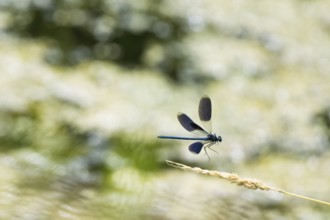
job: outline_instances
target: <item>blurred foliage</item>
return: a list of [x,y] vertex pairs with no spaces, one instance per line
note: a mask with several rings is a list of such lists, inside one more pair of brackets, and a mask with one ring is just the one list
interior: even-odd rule
[[119,133],[111,136],[112,143],[115,147],[114,151],[121,157],[121,160],[127,162],[126,166],[134,167],[142,171],[158,171],[164,163],[163,160],[160,164],[159,159],[160,157],[159,152],[164,146],[160,147],[159,143],[153,141],[149,143],[145,138],[141,138],[138,134],[134,134],[134,136],[128,136],[123,133]]
[[7,150],[17,150],[20,148],[30,148],[45,153],[45,156],[55,159],[64,158],[70,159],[74,155],[81,155],[86,149],[85,143],[87,138],[85,134],[79,132],[75,129],[62,118],[61,115],[55,114],[56,109],[60,107],[58,104],[54,103],[49,106],[51,102],[35,102],[29,104],[29,107],[23,111],[10,111],[9,109],[0,112],[1,119],[4,123],[1,132],[2,134],[0,138],[3,145]]
[[[73,167],[80,167],[78,177],[85,177],[92,175],[79,184],[86,183],[100,185],[103,181],[108,188],[111,182],[104,182],[104,180],[125,161],[130,162],[124,166],[134,167],[142,171],[154,171],[159,169],[159,165],[157,153],[161,150],[154,142],[147,143],[142,140],[138,141],[136,137],[128,137],[127,134],[114,135],[108,138],[96,131],[90,130],[83,131],[77,127],[73,121],[68,120],[64,115],[68,112],[80,112],[79,108],[70,106],[62,102],[49,101],[43,102],[36,102],[30,103],[27,109],[20,112],[16,111],[4,110],[0,110],[0,120],[2,121],[0,129],[0,140],[2,152],[6,151],[10,153],[21,152],[38,153],[40,157],[52,164],[59,164],[69,170]],[[37,181],[42,185],[51,180],[53,175],[47,171],[38,170],[39,177],[33,180],[39,179],[44,181]],[[24,163],[27,169],[36,170],[28,163]],[[120,163],[116,165],[114,155],[118,155]],[[112,161],[110,165],[105,162],[109,160]],[[95,175],[99,177],[96,180]],[[21,183],[27,186],[27,183]]]
[[[45,39],[50,47],[46,53],[46,59],[49,63],[59,65],[75,65],[88,59],[107,60],[113,61],[129,68],[134,67],[144,67],[155,68],[167,73],[173,80],[180,80],[179,76],[180,72],[194,70],[194,63],[190,55],[184,52],[184,48],[180,44],[189,33],[194,31],[186,15],[175,15],[164,6],[163,0],[149,1],[142,1],[90,0],[80,0],[70,1],[66,0],[26,1],[8,1],[4,8],[12,14],[8,29],[21,35],[32,38]],[[153,57],[154,63],[146,62],[146,56],[151,50],[155,50],[162,54],[157,58]]]
[[[30,216],[42,219],[62,219],[62,214],[56,213],[61,210],[71,216],[79,216],[79,219],[140,219],[135,216],[145,212],[146,204],[150,195],[147,191],[143,197],[139,191],[135,192],[137,186],[142,185],[145,180],[139,176],[139,172],[148,171],[158,171],[162,163],[158,162],[160,147],[153,142],[147,143],[136,135],[132,137],[124,133],[114,134],[109,137],[92,129],[83,130],[77,126],[73,119],[75,114],[81,115],[81,108],[63,101],[47,99],[40,102],[29,102],[26,108],[19,110],[0,108],[0,141],[1,155],[0,160],[3,182],[0,181],[1,188],[11,184],[12,191],[4,190],[3,200],[4,202],[9,194],[11,199],[7,203],[11,205],[7,207],[3,205],[0,209],[0,216],[14,215],[20,219],[26,219]],[[43,211],[34,213],[34,204],[42,207]],[[76,211],[66,210],[66,206],[73,208]],[[119,199],[126,205],[121,208]],[[23,207],[27,208],[25,212],[18,209]],[[126,212],[126,208],[130,208],[132,212]],[[125,184],[121,182],[129,180]],[[16,199],[20,201],[15,203]]]
[[316,121],[320,123],[323,127],[324,132],[328,140],[329,146],[330,144],[330,106],[329,106],[327,107],[326,107],[315,116]]

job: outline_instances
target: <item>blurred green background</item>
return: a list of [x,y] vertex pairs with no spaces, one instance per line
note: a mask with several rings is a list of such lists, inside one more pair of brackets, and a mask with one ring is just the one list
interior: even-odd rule
[[[164,220],[183,219],[330,219],[330,209],[326,206],[270,192],[253,191],[235,186],[223,181],[176,170],[165,165],[166,159],[205,168],[238,173],[244,177],[257,178],[274,187],[330,202],[330,1],[248,1],[184,0],[180,1],[160,0],[151,1],[83,0],[0,0],[0,173],[0,219],[160,219]],[[213,102],[213,131],[223,137],[223,142],[214,147],[220,154],[209,151],[211,163],[203,153],[194,156],[186,148],[192,142],[157,140],[157,135],[189,135],[176,120],[176,112],[185,112],[198,122],[197,108],[200,97],[205,94],[209,95]]]

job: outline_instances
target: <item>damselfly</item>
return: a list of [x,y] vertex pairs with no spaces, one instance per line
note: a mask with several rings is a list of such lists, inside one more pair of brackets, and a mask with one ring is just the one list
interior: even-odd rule
[[197,140],[197,142],[192,143],[189,147],[189,151],[196,154],[199,154],[202,148],[203,148],[210,161],[210,158],[206,150],[207,148],[215,151],[210,147],[214,144],[222,141],[222,137],[218,136],[214,133],[212,133],[211,126],[212,107],[211,100],[208,96],[203,96],[200,101],[198,111],[200,120],[206,129],[205,130],[200,126],[191,120],[186,114],[182,113],[178,113],[177,116],[179,122],[187,131],[192,132],[197,132],[206,136],[202,137],[195,137],[197,138],[189,137],[165,136],[158,136],[158,138],[166,139],[189,140]]

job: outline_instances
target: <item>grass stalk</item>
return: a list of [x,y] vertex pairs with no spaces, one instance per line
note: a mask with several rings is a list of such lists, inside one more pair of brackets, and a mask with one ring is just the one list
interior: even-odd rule
[[219,171],[202,169],[198,167],[192,167],[182,164],[167,160],[166,159],[166,163],[170,166],[186,171],[194,172],[199,174],[211,176],[226,180],[230,182],[239,186],[243,186],[246,188],[254,190],[273,191],[287,195],[311,201],[330,206],[330,203],[320,200],[296,194],[282,190],[271,187],[255,179],[247,178],[243,178],[239,177],[239,175],[233,173],[221,172]]

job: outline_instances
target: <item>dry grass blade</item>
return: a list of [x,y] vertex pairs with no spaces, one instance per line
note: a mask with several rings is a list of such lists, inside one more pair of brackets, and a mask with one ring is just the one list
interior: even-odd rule
[[255,179],[247,178],[243,178],[239,177],[239,175],[231,173],[209,170],[202,169],[198,167],[192,167],[182,164],[167,160],[166,159],[166,163],[170,166],[187,171],[189,171],[204,175],[207,175],[215,177],[226,180],[232,183],[236,184],[240,186],[243,186],[249,189],[255,190],[274,191],[284,194],[307,200],[323,204],[328,205],[330,206],[330,203],[324,201],[311,198],[288,192],[270,187],[263,183]]

